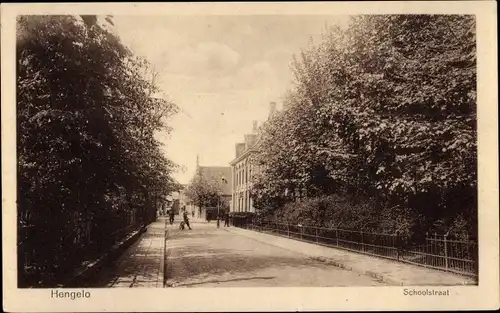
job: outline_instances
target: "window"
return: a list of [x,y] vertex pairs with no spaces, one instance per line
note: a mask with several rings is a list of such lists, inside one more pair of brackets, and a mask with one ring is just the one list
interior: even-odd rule
[[247,205],[246,200],[246,192],[244,192],[244,196],[243,200],[244,202],[243,207],[244,205],[244,210],[246,213],[247,209],[247,207],[246,203]]

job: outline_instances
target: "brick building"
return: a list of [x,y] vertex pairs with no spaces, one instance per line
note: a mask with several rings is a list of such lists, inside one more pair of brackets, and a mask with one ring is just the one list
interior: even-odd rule
[[[244,142],[236,143],[235,148],[235,158],[230,162],[232,175],[232,191],[231,212],[255,212],[255,208],[250,194],[252,186],[252,177],[256,174],[258,174],[261,169],[250,161],[252,156],[257,150],[259,145],[259,128],[256,121],[253,121],[252,133],[244,135]],[[275,102],[271,102],[269,115],[270,117],[277,112]]]

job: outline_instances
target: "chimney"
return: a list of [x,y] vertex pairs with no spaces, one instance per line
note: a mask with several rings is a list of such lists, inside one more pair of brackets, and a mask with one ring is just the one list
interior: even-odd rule
[[249,134],[245,135],[245,149],[249,149],[253,147],[255,145],[257,137],[257,134]]
[[252,132],[257,132],[257,121],[255,120],[251,123],[253,123],[252,126]]
[[236,151],[236,158],[238,158],[245,150],[245,143],[238,143],[235,145]]
[[274,102],[270,102],[270,111],[269,115],[272,116],[276,111],[276,103]]

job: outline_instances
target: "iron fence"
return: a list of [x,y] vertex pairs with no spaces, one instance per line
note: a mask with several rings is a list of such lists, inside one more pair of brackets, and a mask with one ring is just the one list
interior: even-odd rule
[[322,245],[344,249],[369,255],[391,259],[420,266],[432,268],[469,276],[478,277],[478,246],[476,241],[468,240],[459,240],[448,235],[428,234],[419,240],[415,240],[406,235],[379,233],[302,225],[281,222],[265,221],[263,222],[254,222],[243,224],[240,227]]
[[115,215],[97,218],[93,218],[77,212],[55,219],[41,219],[34,223],[19,223],[18,228],[18,239],[17,243],[18,261],[18,284],[19,288],[42,287],[53,287],[62,285],[77,270],[86,264],[96,260],[116,243],[134,231],[139,229],[156,218],[153,214],[144,215],[144,210],[137,209]]

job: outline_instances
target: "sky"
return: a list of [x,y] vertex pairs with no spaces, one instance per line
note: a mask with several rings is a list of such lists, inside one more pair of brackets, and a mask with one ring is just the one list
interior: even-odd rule
[[277,102],[280,109],[282,93],[291,86],[292,74],[289,66],[294,54],[300,53],[301,49],[306,48],[311,39],[315,42],[319,41],[326,26],[335,24],[346,25],[347,16],[274,16],[270,15],[248,16],[212,16],[114,16],[115,29],[122,41],[138,55],[147,58],[161,74],[158,83],[164,94],[181,109],[168,123],[174,129],[170,135],[160,133],[157,137],[164,145],[164,150],[168,158],[185,169],[173,175],[181,183],[188,183],[194,173],[198,154],[201,166],[229,166],[229,162],[235,157],[235,143],[243,141],[244,135],[252,130],[252,120],[257,120],[259,124],[266,120],[270,102]]

